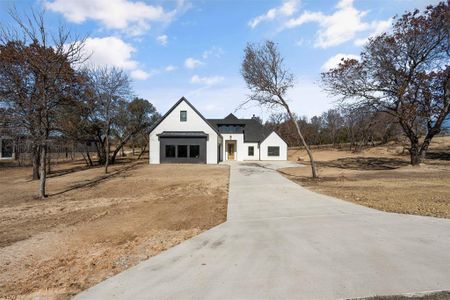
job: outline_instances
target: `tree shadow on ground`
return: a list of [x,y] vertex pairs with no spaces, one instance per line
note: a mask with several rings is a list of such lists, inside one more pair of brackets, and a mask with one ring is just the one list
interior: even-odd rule
[[86,170],[89,169],[95,168],[95,166],[90,167],[85,164],[82,165],[76,166],[75,166],[64,169],[52,170],[47,176],[47,178],[51,178],[58,177],[73,173]]
[[111,172],[110,173],[98,176],[90,180],[86,180],[75,184],[66,189],[63,190],[55,193],[50,194],[47,196],[54,196],[59,195],[75,190],[88,187],[93,187],[111,178],[116,176],[121,175],[126,177],[127,176],[126,172],[137,167],[141,162],[142,161],[138,161],[126,166],[125,167],[115,171]]
[[[98,168],[104,168],[104,165],[97,163],[94,162],[94,165],[92,166],[87,165],[84,160],[80,160],[76,162],[77,165],[67,168],[63,169],[53,170],[47,175],[48,178],[52,178],[62,176],[73,173],[86,170]],[[127,158],[121,158],[123,157],[116,159],[115,163],[114,164],[110,164],[110,167],[116,165],[126,165],[136,161],[135,159]]]
[[426,159],[435,160],[439,160],[450,161],[450,152],[440,151],[441,152],[435,151],[428,151],[426,155]]
[[390,170],[395,169],[409,165],[409,162],[406,160],[398,158],[376,157],[350,157],[346,158],[341,158],[336,160],[319,162],[317,163],[319,167],[327,167],[344,169],[357,170]]

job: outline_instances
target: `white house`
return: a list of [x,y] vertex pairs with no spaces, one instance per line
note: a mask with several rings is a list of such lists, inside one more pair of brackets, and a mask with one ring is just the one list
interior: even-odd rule
[[287,144],[278,134],[265,128],[255,119],[238,119],[232,113],[223,119],[205,119],[201,114],[186,98],[182,97],[151,129],[149,141],[149,164],[170,163],[199,163],[216,164],[221,161],[228,160],[244,161],[249,160],[287,160]]

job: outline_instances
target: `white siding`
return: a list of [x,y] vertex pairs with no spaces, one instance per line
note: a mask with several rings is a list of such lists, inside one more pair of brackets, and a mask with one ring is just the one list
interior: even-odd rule
[[[287,160],[287,144],[283,141],[279,135],[274,132],[273,132],[260,144],[261,150],[261,160]],[[276,146],[280,147],[280,156],[276,157],[272,156],[268,156],[268,147],[270,146]]]
[[[243,146],[243,150],[242,148],[243,153],[242,158],[243,156],[243,160],[258,160],[260,159],[259,154],[259,147],[258,143],[244,143]],[[248,150],[249,146],[253,146],[254,148],[254,154],[253,156],[249,156],[248,154]]]
[[[224,161],[228,160],[228,150],[226,145],[226,141],[235,141],[236,143],[235,152],[234,156],[236,161],[257,160],[287,160],[287,144],[273,131],[263,142],[259,148],[258,143],[244,143],[244,134],[222,134],[223,138],[222,150],[224,154],[223,159]],[[276,146],[280,147],[280,156],[276,157],[268,156],[267,151],[267,146]],[[248,156],[248,147],[253,145],[254,149],[254,156]]]
[[231,140],[236,142],[234,158],[236,158],[234,160],[240,161],[244,160],[242,151],[244,148],[243,144],[244,144],[243,140],[244,136],[243,134],[234,134],[224,133],[222,134],[223,138],[223,141],[222,150],[224,154],[223,161],[228,160],[228,150],[226,145],[227,143],[226,142]]
[[[244,143],[244,134],[236,134],[222,133],[223,141],[222,150],[224,154],[223,160],[228,160],[228,149],[226,145],[226,141],[230,141],[231,140],[236,142],[235,152],[234,154],[235,160],[239,161],[250,160],[259,160],[259,152],[258,143]],[[254,146],[254,156],[248,156],[248,146]]]
[[[150,164],[160,164],[160,144],[157,135],[165,131],[203,131],[209,135],[207,142],[207,164],[217,164],[218,160],[217,153],[218,155],[218,139],[221,139],[208,123],[205,122],[202,117],[195,112],[185,101],[181,101],[177,107],[164,119],[162,121],[150,134],[149,149],[149,158]],[[187,122],[180,122],[180,111],[187,111]]]

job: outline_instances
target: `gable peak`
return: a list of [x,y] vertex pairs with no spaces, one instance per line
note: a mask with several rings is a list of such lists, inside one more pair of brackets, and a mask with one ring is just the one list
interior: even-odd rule
[[238,118],[232,113],[231,113],[225,117],[224,120],[230,121],[234,120],[238,120]]

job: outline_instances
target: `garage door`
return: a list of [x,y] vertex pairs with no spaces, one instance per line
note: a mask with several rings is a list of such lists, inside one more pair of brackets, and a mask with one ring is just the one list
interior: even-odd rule
[[206,163],[206,137],[164,137],[160,136],[160,163]]

